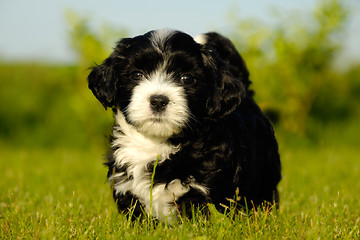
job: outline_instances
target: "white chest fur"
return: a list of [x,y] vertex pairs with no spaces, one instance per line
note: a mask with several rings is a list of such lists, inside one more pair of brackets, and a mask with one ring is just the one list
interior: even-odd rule
[[[125,181],[115,183],[114,188],[117,194],[129,192],[133,195],[138,198],[141,203],[145,208],[146,212],[149,214],[151,209],[151,215],[161,219],[171,220],[176,216],[174,202],[190,190],[190,185],[184,186],[179,179],[173,179],[169,184],[164,183],[154,185],[151,191],[151,177],[152,173],[147,168],[148,164],[155,161],[159,155],[159,164],[165,160],[170,161],[169,156],[179,151],[179,147],[168,144],[164,139],[147,137],[140,133],[131,125],[127,123],[123,114],[119,111],[115,118],[118,125],[114,129],[114,137],[113,146],[118,148],[114,153],[115,163],[118,167],[127,166],[127,172],[117,173],[118,177],[124,174],[132,177]],[[152,194],[152,200],[150,203],[150,191]],[[116,178],[117,176],[112,176]]]

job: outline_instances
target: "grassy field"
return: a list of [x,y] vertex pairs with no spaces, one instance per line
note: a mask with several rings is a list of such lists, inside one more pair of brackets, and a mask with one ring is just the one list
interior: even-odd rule
[[82,239],[94,238],[103,239],[225,239],[335,239],[360,239],[360,180],[360,150],[356,144],[358,129],[355,121],[344,130],[343,126],[328,128],[323,135],[323,140],[315,144],[298,137],[294,137],[278,132],[283,166],[283,179],[279,187],[281,196],[281,205],[279,210],[269,212],[265,209],[245,214],[241,214],[233,220],[215,212],[207,219],[201,216],[191,221],[185,219],[172,227],[162,224],[155,226],[149,221],[131,223],[125,216],[118,214],[108,186],[105,182],[106,170],[101,163],[104,147],[92,147],[88,149],[74,148],[24,148],[3,143],[0,148],[1,159],[0,194],[0,239],[16,239],[20,238],[31,239],[47,238],[67,239],[71,238]]
[[[331,119],[325,124],[320,119],[309,123],[309,133],[305,138],[276,127],[283,167],[283,178],[279,186],[281,200],[280,209],[270,212],[265,209],[254,212],[239,214],[236,218],[232,219],[213,211],[209,219],[199,215],[191,221],[184,219],[173,226],[160,224],[155,227],[153,222],[146,220],[142,222],[129,222],[126,216],[118,214],[109,186],[106,182],[106,170],[101,161],[106,150],[106,140],[103,135],[109,132],[111,124],[111,113],[105,114],[104,110],[86,87],[85,77],[75,67],[27,65],[0,65],[0,168],[2,173],[0,177],[0,239],[137,239],[316,239],[360,239],[360,152],[359,145],[360,127],[358,122],[359,110],[358,105],[349,105],[353,116],[335,120]],[[358,103],[356,86],[353,95],[344,94],[352,104]],[[324,98],[329,111],[333,111],[330,99]]]

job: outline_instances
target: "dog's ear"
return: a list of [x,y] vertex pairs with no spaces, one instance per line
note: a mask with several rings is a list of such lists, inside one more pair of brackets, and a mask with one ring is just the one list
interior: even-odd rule
[[216,33],[209,33],[201,36],[200,44],[203,46],[203,58],[205,63],[212,71],[212,75],[214,78],[212,85],[212,89],[206,105],[207,115],[206,117],[211,120],[216,120],[224,117],[236,109],[240,104],[246,94],[247,88],[250,83],[248,78],[249,74],[243,60],[232,43],[226,38]]
[[242,100],[245,96],[245,90],[244,86],[240,80],[232,75],[228,70],[223,71],[219,70],[221,71],[217,76],[216,80],[214,83],[212,92],[209,97],[207,101],[206,107],[207,113],[207,118],[212,120],[216,120],[224,117],[234,111],[240,104]]
[[124,58],[124,53],[128,47],[131,43],[131,38],[127,38],[120,40],[117,45],[112,54],[100,65],[93,67],[88,77],[88,88],[92,91],[94,95],[101,103],[106,109],[115,105],[117,96],[120,73],[123,63]]
[[91,72],[88,77],[88,84],[89,88],[93,93],[95,97],[99,100],[104,107],[106,109],[113,106],[115,102],[116,94],[116,86],[118,81],[114,67],[107,59],[104,63],[93,68]]

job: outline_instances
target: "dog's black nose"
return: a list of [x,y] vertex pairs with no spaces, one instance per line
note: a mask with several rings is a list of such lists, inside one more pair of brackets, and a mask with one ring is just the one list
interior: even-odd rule
[[152,109],[157,112],[160,112],[165,110],[166,106],[169,102],[169,98],[163,95],[152,95],[150,98],[150,104]]

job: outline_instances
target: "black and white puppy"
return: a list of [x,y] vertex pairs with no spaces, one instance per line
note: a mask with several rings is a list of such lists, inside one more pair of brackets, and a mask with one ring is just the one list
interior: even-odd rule
[[[253,92],[249,90],[249,74],[243,60],[229,40],[216,33],[203,34],[194,39],[183,32],[166,29],[149,32],[140,36],[120,40],[111,55],[100,65],[94,67],[88,78],[89,86],[95,96],[105,108],[113,108],[115,121],[111,142],[111,150],[106,163],[109,169],[108,178],[113,187],[113,194],[120,212],[127,212],[135,205],[133,210],[135,215],[141,214],[142,210],[161,220],[170,221],[176,219],[177,207],[184,206],[190,212],[192,203],[196,206],[204,206],[208,203],[212,203],[221,211],[221,204],[229,205],[228,199],[233,199],[236,191],[241,198],[240,205],[257,206],[263,202],[278,203],[277,185],[281,178],[281,168],[277,144],[272,126],[253,100]],[[152,177],[154,166],[156,167],[153,182]]]

